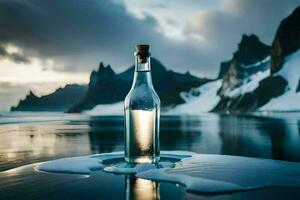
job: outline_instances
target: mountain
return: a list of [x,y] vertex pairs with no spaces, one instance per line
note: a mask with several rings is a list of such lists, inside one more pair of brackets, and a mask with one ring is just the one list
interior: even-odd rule
[[[299,85],[300,63],[296,64],[294,62],[297,56],[289,57],[293,54],[300,48],[300,7],[295,9],[293,13],[281,22],[277,30],[274,40],[270,49],[270,60],[268,63],[264,58],[264,52],[266,48],[258,47],[257,51],[261,51],[261,61],[259,65],[265,62],[267,63],[258,71],[253,73],[253,75],[248,78],[241,78],[239,82],[234,80],[234,78],[227,78],[232,74],[237,75],[229,69],[227,73],[227,77],[224,75],[222,87],[219,92],[221,99],[217,106],[212,111],[253,111],[261,107],[265,110],[271,108],[265,105],[271,101],[287,94],[287,91],[293,89],[296,93],[297,83]],[[296,80],[291,83],[290,78],[296,76]],[[239,86],[234,89],[232,82]],[[245,67],[252,68],[254,64]],[[292,100],[290,99],[286,99],[286,103]],[[293,64],[288,64],[289,60]],[[292,106],[286,106],[290,109]],[[266,70],[262,69],[267,66]],[[275,104],[273,103],[273,110]]]
[[[188,113],[193,114],[202,111],[225,112],[245,112],[258,110],[272,110],[283,111],[300,110],[300,27],[300,6],[294,10],[292,14],[286,18],[280,23],[271,47],[268,46],[259,41],[258,37],[254,35],[243,35],[237,51],[233,55],[232,59],[221,63],[218,78],[219,80],[214,81],[192,89],[188,92],[180,94],[184,97],[186,103],[178,106],[174,109],[174,113]],[[191,110],[192,107],[198,109]]]
[[[133,80],[134,70],[134,66],[119,74],[117,74],[113,71],[109,65],[105,67],[101,62],[98,71],[93,71],[90,78],[90,82],[88,86],[88,90],[86,95],[81,102],[74,106],[69,109],[69,112],[80,112],[84,110],[89,110],[99,104],[110,104],[118,102],[124,100],[131,87]],[[208,79],[202,79],[192,75],[188,72],[183,74],[168,70],[163,66],[161,62],[154,58],[151,58],[151,66],[153,85],[161,100],[162,106],[170,106],[179,104],[184,102],[180,96],[180,92],[187,91],[192,88],[199,86],[209,81]]]
[[224,61],[226,62],[221,62],[220,67],[219,73],[218,74],[217,79],[221,79],[223,78],[225,74],[228,70],[230,66],[231,61]]
[[[234,53],[232,58],[228,63],[227,61],[228,70],[224,73],[223,77],[222,86],[218,93],[221,97],[225,97],[229,95],[230,91],[231,91],[245,83],[249,77],[259,71],[263,71],[267,69],[267,62],[269,58],[270,51],[270,47],[265,44],[261,42],[257,36],[253,34],[249,36],[247,35],[243,35],[241,41],[238,46],[238,50]],[[227,64],[222,63],[221,62],[221,71],[223,66]],[[263,60],[265,62],[260,62]]]
[[41,97],[37,97],[31,90],[24,100],[20,100],[19,104],[15,107],[11,107],[11,111],[65,111],[73,105],[78,103],[85,95],[87,90],[87,86],[74,84],[69,84],[65,86],[65,87],[57,89],[56,91],[48,95],[43,96]]
[[[300,72],[300,49],[299,50],[289,55],[284,58],[284,62],[281,69],[277,73],[270,76],[274,78],[279,78],[285,81],[286,84],[285,87],[280,90],[276,90],[282,94],[276,97],[272,97],[266,104],[259,108],[259,110],[268,111],[300,111],[300,94],[299,90]],[[268,87],[266,91],[272,89],[275,84],[279,84],[273,80],[272,87]]]

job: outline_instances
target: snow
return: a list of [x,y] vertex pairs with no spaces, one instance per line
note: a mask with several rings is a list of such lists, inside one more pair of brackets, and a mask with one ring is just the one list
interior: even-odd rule
[[[38,166],[38,170],[52,172],[77,173],[83,173],[90,174],[93,170],[102,169],[107,172],[120,173],[133,173],[137,177],[145,179],[178,183],[182,184],[186,186],[187,191],[209,193],[228,192],[245,190],[275,186],[300,187],[300,163],[274,160],[235,156],[207,154],[197,154],[189,152],[171,151],[162,151],[162,157],[166,158],[177,158],[182,160],[164,162],[157,164],[139,164],[132,166],[123,162],[120,165],[120,160],[123,159],[123,152],[101,154],[55,160],[43,163]],[[115,159],[115,163],[111,162]]]
[[300,92],[297,93],[296,90],[299,83],[300,75],[300,50],[298,50],[298,51],[292,54],[285,59],[285,62],[283,68],[276,74],[274,75],[278,75],[281,76],[288,81],[288,86],[289,88],[287,92],[280,96],[276,98],[271,99],[268,103],[259,109],[259,110],[264,111],[300,111]]
[[270,56],[265,57],[264,59],[253,64],[251,65],[254,66],[258,66],[264,64],[265,64],[270,61]]
[[[184,114],[189,115],[199,114],[201,112],[208,112],[212,110],[218,103],[220,101],[220,97],[216,94],[221,86],[222,82],[222,80],[217,80],[205,84],[197,88],[192,89],[190,92],[187,92],[181,93],[181,97],[187,102],[185,103],[177,106],[173,109],[168,111],[166,114],[176,114],[180,115]],[[199,95],[195,97],[194,93],[199,93]]]
[[91,116],[109,116],[114,115],[118,116],[120,115],[124,115],[124,105],[123,100],[122,102],[118,102],[113,104],[100,104],[96,106],[93,109],[83,112]]
[[231,91],[225,95],[231,98],[235,98],[246,93],[249,93],[253,91],[259,86],[259,82],[264,79],[268,77],[270,75],[270,71],[269,69],[262,72],[260,71],[254,74],[249,77],[249,81],[239,87],[235,88]]

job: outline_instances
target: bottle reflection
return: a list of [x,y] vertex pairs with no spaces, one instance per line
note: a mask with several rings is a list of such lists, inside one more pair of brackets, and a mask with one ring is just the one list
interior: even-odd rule
[[152,181],[134,177],[135,176],[129,175],[127,175],[125,181],[126,181],[125,185],[126,189],[126,200],[156,200],[160,199],[159,184],[159,183]]

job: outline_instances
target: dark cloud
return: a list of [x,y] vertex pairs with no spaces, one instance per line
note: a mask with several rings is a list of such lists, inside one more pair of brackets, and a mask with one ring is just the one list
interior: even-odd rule
[[156,32],[156,28],[157,24],[155,19],[149,16],[142,20],[136,18],[127,12],[123,6],[109,1],[89,0],[90,1],[81,0],[77,1],[71,0],[46,0],[42,1],[36,0],[2,0],[0,3],[0,24],[6,29],[1,29],[0,34],[0,43],[12,43],[23,49],[29,55],[55,59],[56,63],[55,69],[60,70],[81,70],[90,71],[101,59],[115,66],[128,67],[133,61],[133,46],[137,43],[150,43],[155,54],[161,56],[163,60],[170,61],[174,60],[170,54],[180,54],[185,55],[188,49],[185,44],[178,44],[165,38],[160,34]]
[[16,63],[23,63],[27,64],[30,63],[29,57],[28,59],[24,54],[16,53],[11,53],[7,52],[7,51],[4,47],[0,46],[0,59],[5,59],[5,58],[10,60]]
[[[217,72],[220,61],[230,57],[243,33],[257,33],[265,42],[270,43],[280,20],[287,15],[296,4],[294,0],[288,0],[284,2],[267,0],[260,1],[246,0],[232,0],[233,4],[229,4],[228,10],[209,11],[198,18],[202,26],[187,26],[185,33],[188,40],[184,41],[169,39],[157,32],[158,28],[157,20],[149,15],[142,20],[135,17],[126,10],[122,3],[114,3],[108,0],[0,0],[0,45],[12,44],[21,48],[25,54],[34,57],[49,58],[55,61],[54,70],[90,71],[101,60],[119,68],[124,69],[133,63],[133,46],[137,43],[150,43],[153,55],[159,58],[169,67],[184,71],[188,69],[194,72],[202,73]],[[200,42],[192,38],[196,35],[204,36],[205,41]],[[16,59],[21,59],[16,55],[10,55]],[[169,20],[172,22],[172,15]]]
[[[209,11],[200,11],[193,21],[193,24],[188,25],[185,30],[187,35],[192,33],[201,35],[206,39],[204,45],[205,49],[209,52],[208,56],[212,59],[214,58],[219,61],[231,58],[232,53],[236,50],[238,44],[243,34],[257,34],[261,40],[267,44],[271,44],[279,24],[281,20],[289,15],[296,7],[300,5],[299,1],[295,0],[278,1],[276,0],[263,0],[259,1],[247,0],[224,0],[223,2],[225,8],[221,10]],[[212,54],[215,57],[211,57]]]

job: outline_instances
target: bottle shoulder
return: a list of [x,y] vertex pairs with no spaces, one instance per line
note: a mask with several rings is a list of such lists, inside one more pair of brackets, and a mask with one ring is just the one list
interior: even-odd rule
[[160,101],[159,97],[153,87],[133,87],[129,92],[126,97],[125,100],[125,108],[129,108],[130,107],[136,109],[148,109],[159,108],[160,106]]

